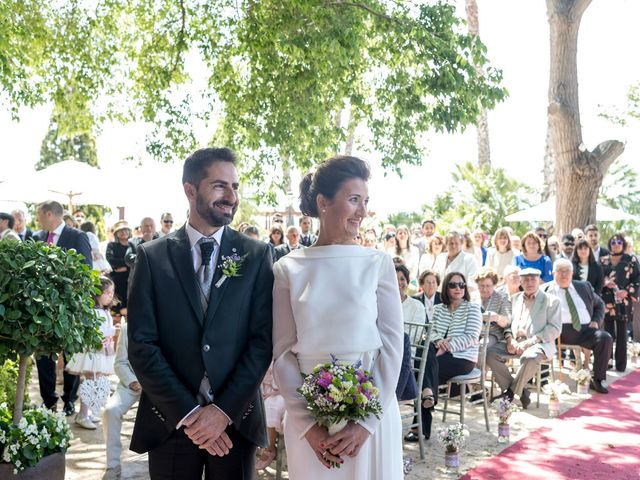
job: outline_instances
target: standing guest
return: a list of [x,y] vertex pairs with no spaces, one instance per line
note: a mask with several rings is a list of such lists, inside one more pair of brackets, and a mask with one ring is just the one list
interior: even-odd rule
[[464,252],[473,257],[476,263],[477,269],[481,268],[482,256],[480,249],[476,246],[473,238],[470,231],[468,229],[464,229],[462,233],[463,235],[463,246],[462,248]]
[[420,301],[407,295],[407,290],[410,280],[410,276],[408,268],[404,265],[397,265],[395,268],[399,291],[402,304],[403,320],[404,322],[425,323],[425,307]]
[[100,243],[95,231],[95,226],[91,221],[86,221],[80,225],[80,230],[86,233],[91,246],[93,269],[99,272],[103,275],[107,275],[113,270],[100,250]]
[[302,216],[299,220],[300,234],[301,235],[300,242],[303,246],[308,247],[312,245],[317,239],[316,235],[312,231],[312,221],[310,217],[306,216]]
[[440,280],[439,275],[435,272],[430,270],[426,270],[420,274],[419,283],[421,290],[420,294],[413,296],[413,298],[420,301],[424,305],[426,316],[426,323],[428,323],[432,320],[434,307],[441,303],[440,293],[438,291],[440,284]]
[[[46,201],[37,206],[37,220],[42,229],[33,235],[34,240],[56,245],[65,250],[72,249],[84,256],[83,262],[92,267],[92,260],[91,247],[87,236],[84,232],[68,227],[63,220],[64,211],[62,205],[55,201]],[[58,399],[55,389],[56,381],[56,364],[50,357],[43,356],[36,359],[40,391],[45,407],[55,410]],[[63,410],[66,416],[72,416],[75,412],[74,402],[77,398],[77,394],[80,378],[65,371],[63,375],[64,392],[62,398],[64,405]],[[64,354],[64,366],[67,366],[67,358]]]
[[428,241],[427,248],[423,255],[421,255],[418,269],[419,275],[425,270],[434,270],[437,257],[444,251],[444,238],[438,234],[433,234]]
[[480,252],[480,256],[476,253],[476,260],[479,264],[479,266],[484,266],[486,262],[487,252],[487,248],[485,247],[485,243],[487,238],[485,233],[481,230],[477,230],[473,232],[473,236],[474,244],[476,248],[476,252]]
[[585,239],[585,234],[582,229],[578,228],[575,228],[571,231],[571,234],[574,238],[575,243],[576,242]]
[[511,322],[511,302],[506,292],[497,290],[496,288],[499,278],[497,272],[490,268],[485,268],[475,275],[475,279],[480,295],[480,299],[481,311],[486,320],[491,322],[487,347],[504,340],[504,335]]
[[564,234],[561,240],[561,251],[559,257],[561,258],[570,260],[573,256],[576,241],[575,237],[571,234]]
[[551,259],[543,254],[542,243],[538,236],[533,232],[527,232],[522,239],[524,247],[523,253],[515,257],[514,261],[515,265],[522,269],[529,268],[534,268],[541,272],[540,279],[543,284],[553,279]]
[[14,218],[14,225],[13,229],[15,233],[19,236],[22,241],[31,239],[33,235],[33,231],[26,225],[26,216],[25,211],[18,209],[12,211],[12,215]]
[[271,228],[268,238],[268,242],[275,248],[276,247],[284,244],[284,233],[282,228],[279,223],[275,223]]
[[120,333],[116,350],[114,364],[114,369],[119,381],[115,391],[108,401],[103,413],[104,436],[106,447],[106,470],[102,480],[116,480],[120,478],[121,472],[121,453],[122,449],[121,432],[124,414],[139,400],[141,393],[141,386],[128,360],[128,351],[127,324],[123,320],[120,324]]
[[15,222],[14,218],[11,214],[4,212],[0,212],[0,240],[10,239],[17,241],[21,241],[20,236],[12,230]]
[[545,228],[541,226],[537,226],[534,231],[538,236],[543,244],[543,249],[546,244],[547,239],[549,235],[548,234]]
[[510,237],[512,248],[519,251],[522,251],[522,242],[520,236],[512,234]]
[[446,252],[441,253],[437,258],[434,269],[441,277],[445,277],[449,272],[460,272],[467,280],[468,284],[465,288],[472,292],[476,291],[475,281],[473,279],[477,271],[477,265],[475,259],[472,255],[465,253],[462,249],[463,243],[463,235],[456,231],[450,231],[445,238]]
[[383,242],[381,250],[387,253],[392,256],[395,256],[396,246],[397,245],[396,240],[396,234],[395,230],[384,234],[383,238]]
[[507,266],[514,264],[514,258],[522,252],[513,248],[512,249],[511,239],[508,230],[503,227],[497,230],[494,235],[492,241],[493,247],[488,249],[486,259],[485,266],[494,269],[500,277],[504,277],[504,271]]
[[410,233],[409,228],[405,225],[400,225],[396,231],[394,255],[402,257],[406,266],[409,270],[411,280],[415,280],[418,276],[419,254],[418,248],[412,245],[410,241]]
[[288,254],[292,251],[300,248],[304,248],[300,241],[300,232],[297,226],[291,225],[287,229],[286,237],[287,241],[281,245],[275,247],[275,251],[276,261]]
[[363,247],[368,248],[376,249],[377,247],[377,238],[374,232],[373,232],[368,231],[364,233],[362,245]]
[[[401,480],[403,476],[401,433],[402,427],[395,391],[397,386],[403,354],[402,313],[396,277],[390,256],[372,249],[366,249],[354,243],[354,238],[367,214],[369,167],[359,158],[339,156],[325,161],[319,165],[315,173],[308,173],[301,183],[301,212],[320,219],[320,235],[313,247],[294,251],[274,265],[274,375],[286,403],[285,438],[290,479],[294,480],[317,479],[349,480],[359,478],[370,480]],[[361,361],[364,369],[374,372],[382,413],[379,419],[372,415],[358,422],[350,422],[337,434],[329,436],[326,426],[318,424],[307,408],[307,403],[298,390],[302,384],[301,373],[309,373],[319,363],[330,362],[332,353],[347,361]],[[340,463],[340,469],[328,470],[331,461]]]
[[608,242],[609,255],[600,257],[604,276],[604,286],[602,292],[602,297],[605,304],[605,315],[604,322],[605,330],[615,339],[615,366],[617,371],[622,372],[626,371],[627,355],[627,338],[628,322],[632,320],[632,314],[633,302],[638,301],[638,290],[640,286],[640,270],[637,258],[623,252],[627,246],[627,241],[622,233],[617,233],[610,238]]
[[158,235],[156,231],[155,222],[152,217],[144,217],[140,223],[140,228],[142,235],[140,238],[134,238],[129,240],[129,244],[125,256],[125,264],[129,267],[130,271],[133,269],[139,245],[153,240],[158,238]]
[[421,257],[428,249],[431,238],[436,232],[436,225],[434,220],[426,219],[422,221],[421,227],[422,231],[422,235],[416,243],[415,246],[418,247],[419,251]]
[[423,380],[422,407],[423,431],[426,437],[430,437],[432,411],[438,400],[437,394],[439,385],[445,384],[451,378],[469,373],[475,366],[477,362],[479,349],[478,344],[482,324],[480,308],[478,304],[470,302],[470,295],[464,275],[458,272],[451,272],[444,277],[442,288],[442,303],[434,307],[433,327],[426,366]]
[[514,295],[522,291],[520,275],[520,268],[515,265],[510,265],[504,268],[504,276],[502,285],[497,289],[500,291],[506,293],[510,301]]
[[595,224],[589,224],[585,229],[586,240],[588,241],[593,253],[595,259],[598,263],[601,257],[609,255],[609,250],[606,248],[600,245],[600,236],[598,228]]
[[116,297],[120,303],[119,307],[121,313],[126,312],[128,298],[127,293],[130,267],[126,264],[125,258],[129,245],[129,240],[132,235],[131,229],[126,221],[122,220],[113,225],[113,230],[116,241],[107,243],[106,254],[106,258],[112,268],[110,276],[115,285],[115,293]]
[[[533,268],[525,268],[519,272],[524,290],[512,297],[512,319],[510,332],[505,333],[505,343],[497,343],[487,350],[487,364],[493,372],[494,376],[504,395],[512,401],[517,394],[520,399],[523,408],[527,409],[531,402],[529,390],[524,387],[536,375],[540,363],[546,359],[553,359],[556,339],[561,333],[561,320],[560,303],[556,297],[540,290],[540,271]],[[506,364],[506,359],[520,356],[520,365],[514,378]]]
[[[99,329],[103,339],[103,346],[99,351],[89,350],[74,354],[66,366],[66,371],[82,377],[81,383],[87,379],[95,379],[101,376],[108,376],[114,373],[113,366],[115,350],[113,340],[116,332],[110,312],[110,308],[114,302],[114,285],[111,279],[107,277],[100,277],[100,295],[93,295],[96,315],[101,321]],[[84,429],[93,430],[97,428],[94,422],[100,419],[94,415],[100,412],[91,412],[88,404],[81,400],[79,413],[75,416],[75,423]]]
[[591,384],[591,388],[599,393],[608,393],[608,389],[602,382],[606,381],[606,374],[608,362],[612,351],[612,336],[601,328],[604,316],[604,304],[602,300],[595,292],[590,283],[579,280],[573,280],[573,263],[565,259],[558,259],[554,264],[554,281],[544,286],[544,290],[556,296],[559,300],[562,320],[562,329],[560,339],[561,344],[579,345],[592,351],[594,355],[594,375]]
[[80,209],[76,209],[72,214],[77,224],[80,225],[86,221],[86,214]]
[[547,238],[544,250],[544,254],[549,257],[553,264],[560,252],[559,240],[554,234]]
[[573,264],[573,279],[587,281],[592,285],[596,294],[601,295],[604,282],[604,276],[602,267],[596,259],[588,241],[584,239],[577,243],[571,260]]
[[174,221],[171,213],[166,212],[161,215],[161,228],[158,234],[158,239],[166,235],[167,235],[173,231],[173,227]]
[[76,229],[80,226],[73,216],[67,213],[66,212],[63,216],[63,220],[68,227]]
[[[228,148],[205,148],[195,152],[184,162],[183,187],[189,203],[189,219],[182,228],[166,236],[139,246],[130,286],[128,341],[129,360],[142,387],[142,391],[130,447],[137,453],[148,453],[150,479],[201,480],[205,471],[207,477],[224,480],[248,480],[254,478],[256,445],[267,445],[263,404],[259,387],[271,361],[272,295],[273,280],[270,249],[264,243],[252,240],[228,227],[237,211],[239,183],[235,155]],[[235,274],[223,274],[222,264],[235,264]]]
[[260,233],[257,227],[253,225],[248,225],[244,230],[243,234],[255,240],[260,240]]

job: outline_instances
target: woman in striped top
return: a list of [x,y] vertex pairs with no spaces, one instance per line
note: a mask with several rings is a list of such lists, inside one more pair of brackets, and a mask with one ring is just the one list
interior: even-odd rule
[[464,275],[458,272],[451,272],[444,277],[441,299],[442,303],[434,307],[433,320],[433,328],[426,367],[423,382],[422,402],[423,430],[428,438],[430,434],[431,411],[437,402],[437,395],[438,385],[444,384],[453,377],[469,373],[475,366],[478,356],[478,346],[482,323],[480,305],[470,302],[470,295]]

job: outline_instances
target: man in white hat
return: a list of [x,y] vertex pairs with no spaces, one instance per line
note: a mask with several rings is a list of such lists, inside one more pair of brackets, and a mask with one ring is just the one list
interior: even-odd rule
[[[536,375],[540,363],[544,360],[553,358],[555,351],[555,340],[560,335],[562,326],[560,303],[556,297],[539,289],[540,271],[533,268],[526,268],[520,271],[521,282],[524,291],[516,294],[512,298],[512,317],[511,330],[505,333],[505,343],[500,342],[487,350],[487,364],[491,369],[497,382],[503,391],[503,395],[511,399],[518,395],[525,410],[531,402],[529,392],[524,386]],[[505,363],[509,357],[520,357],[520,366],[514,378]]]

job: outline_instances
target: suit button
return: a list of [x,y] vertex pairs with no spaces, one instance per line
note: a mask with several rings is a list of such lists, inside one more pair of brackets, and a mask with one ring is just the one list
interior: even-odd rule
[[204,344],[206,345],[203,345],[202,350],[205,352],[209,352],[210,350],[210,346],[208,344]]

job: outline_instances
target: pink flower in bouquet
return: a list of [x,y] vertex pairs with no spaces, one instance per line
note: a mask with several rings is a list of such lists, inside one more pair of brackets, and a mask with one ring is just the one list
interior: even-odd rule
[[333,378],[331,374],[331,373],[324,371],[319,376],[317,382],[317,384],[323,388],[328,388],[330,384],[331,385]]

